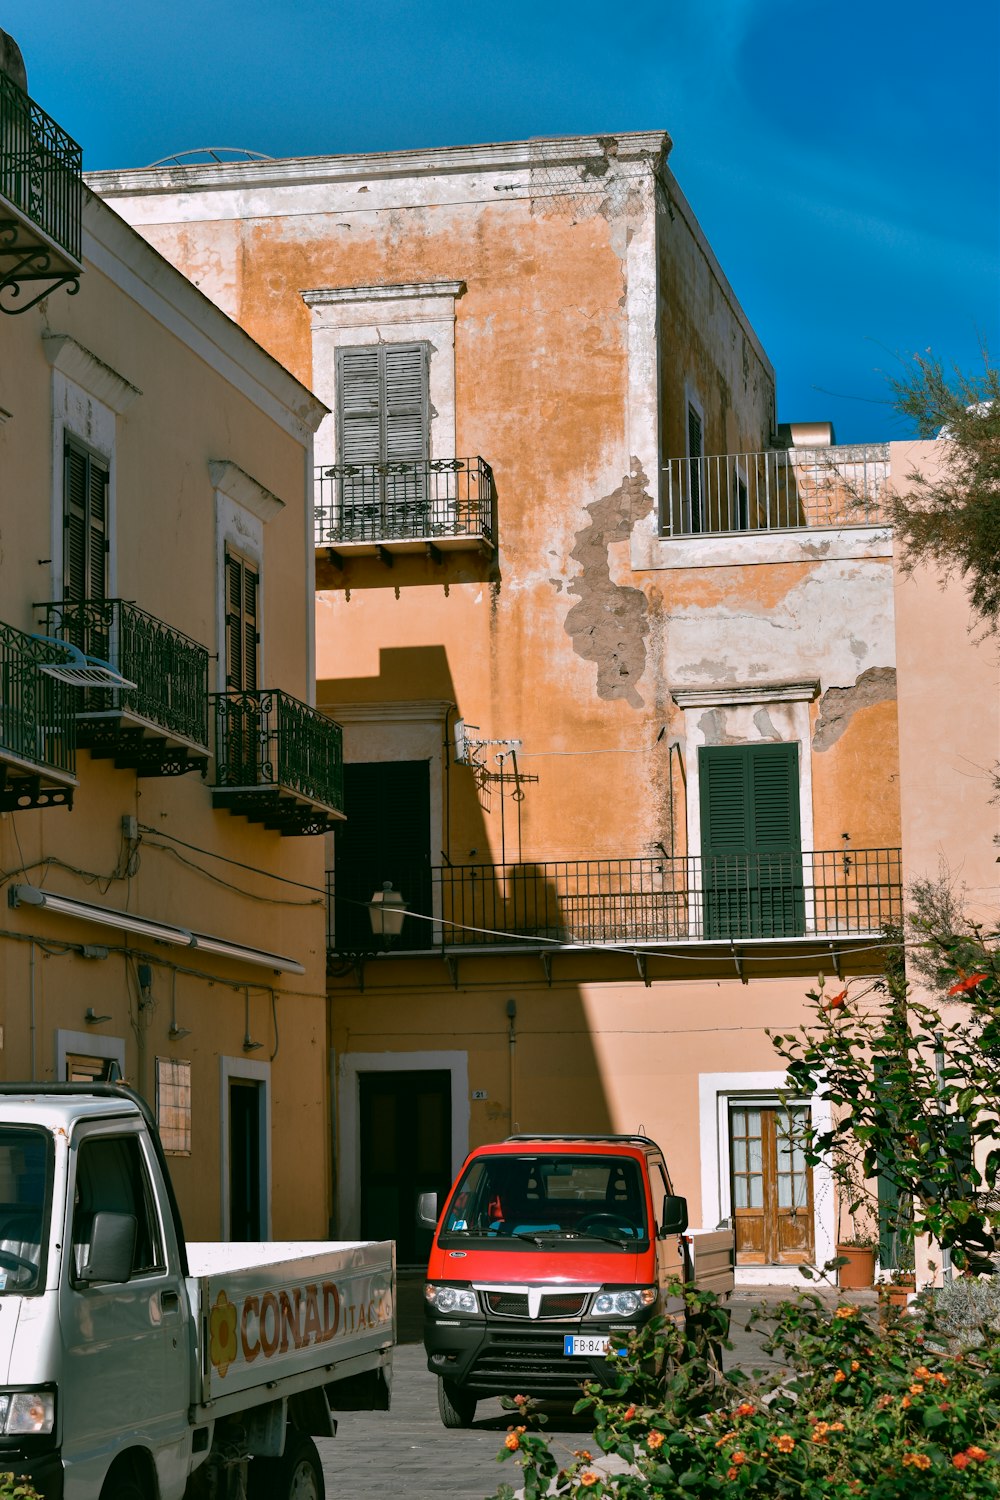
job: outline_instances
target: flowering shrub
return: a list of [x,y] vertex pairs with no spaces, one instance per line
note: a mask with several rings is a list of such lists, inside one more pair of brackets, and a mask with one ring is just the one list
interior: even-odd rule
[[[894,1316],[880,1327],[876,1317],[846,1302],[831,1310],[816,1294],[805,1294],[756,1318],[772,1325],[766,1348],[784,1361],[787,1370],[756,1383],[735,1372],[711,1382],[696,1347],[673,1325],[657,1319],[632,1339],[626,1356],[613,1360],[617,1376],[607,1389],[589,1385],[575,1410],[591,1413],[597,1447],[624,1460],[626,1471],[607,1475],[598,1472],[589,1453],[578,1453],[561,1466],[543,1434],[531,1431],[533,1404],[519,1397],[520,1422],[509,1434],[500,1458],[521,1457],[525,1500],[547,1495],[575,1497],[668,1497],[685,1500],[731,1495],[736,1500],[845,1500],[860,1494],[871,1500],[901,1500],[916,1496],[979,1500],[1000,1496],[1000,1342],[965,1353],[952,1351],[936,1324],[932,1305],[919,1316]],[[512,1500],[513,1487],[502,1484],[493,1500]]]
[[0,1472],[0,1500],[44,1500],[39,1492],[27,1481],[19,1478],[10,1472]]

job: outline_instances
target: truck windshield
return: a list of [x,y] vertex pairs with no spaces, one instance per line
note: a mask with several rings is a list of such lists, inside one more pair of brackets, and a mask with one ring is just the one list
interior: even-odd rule
[[645,1197],[639,1166],[633,1158],[573,1155],[515,1156],[482,1156],[470,1164],[449,1202],[443,1227],[445,1234],[484,1237],[542,1237],[591,1238],[633,1243],[648,1236]]
[[43,1264],[43,1248],[47,1242],[48,1206],[51,1200],[50,1183],[52,1168],[51,1142],[47,1132],[27,1127],[0,1126],[0,1295],[38,1291],[40,1286]]

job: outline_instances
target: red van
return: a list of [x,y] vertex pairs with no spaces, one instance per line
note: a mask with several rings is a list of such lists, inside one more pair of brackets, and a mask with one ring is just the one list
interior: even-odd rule
[[733,1285],[733,1232],[688,1233],[686,1199],[676,1196],[660,1147],[644,1136],[517,1136],[475,1149],[466,1159],[439,1218],[435,1193],[420,1197],[419,1222],[435,1229],[425,1287],[424,1343],[430,1371],[438,1376],[439,1409],[445,1427],[466,1427],[473,1421],[478,1400],[492,1394],[575,1395],[582,1381],[609,1374],[606,1351],[654,1315],[680,1309],[667,1303],[666,1288],[678,1276],[727,1296]]

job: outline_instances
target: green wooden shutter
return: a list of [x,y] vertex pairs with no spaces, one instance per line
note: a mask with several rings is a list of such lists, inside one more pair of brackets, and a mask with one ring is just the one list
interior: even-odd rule
[[229,690],[240,691],[244,687],[243,676],[242,580],[242,568],[240,559],[227,552],[225,558],[226,620],[226,685]]
[[700,748],[699,761],[705,932],[708,937],[780,937],[802,932],[804,920],[798,789],[798,744],[778,744]]
[[81,448],[67,441],[64,450],[64,511],[63,598],[71,601],[102,600],[106,597],[107,581],[108,534],[107,525],[109,472],[107,466]]

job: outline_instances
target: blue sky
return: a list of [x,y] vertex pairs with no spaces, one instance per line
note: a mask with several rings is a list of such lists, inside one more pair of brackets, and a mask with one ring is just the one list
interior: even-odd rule
[[140,166],[197,146],[240,146],[277,156],[353,152],[553,135],[667,128],[674,142],[670,163],[777,370],[779,420],[832,418],[840,442],[904,436],[906,426],[887,404],[886,375],[918,349],[973,368],[983,340],[1000,360],[1000,5],[990,0],[947,6],[922,0],[849,0],[822,6],[803,0],[637,0],[623,10],[592,0],[508,0],[502,8],[427,0],[283,0],[230,0],[70,4],[60,1],[0,17],[23,49],[32,96],[81,142],[87,169]]

